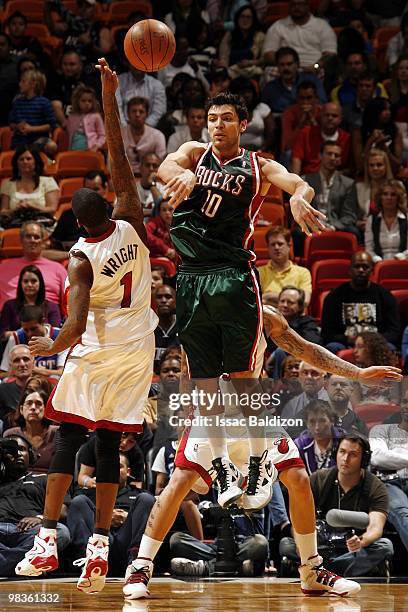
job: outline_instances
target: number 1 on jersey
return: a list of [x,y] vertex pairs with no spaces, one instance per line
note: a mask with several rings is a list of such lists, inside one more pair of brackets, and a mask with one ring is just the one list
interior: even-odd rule
[[127,308],[130,306],[132,298],[131,294],[132,286],[132,271],[129,271],[124,275],[120,281],[120,285],[124,286],[123,298],[121,302],[121,308]]
[[222,200],[222,196],[220,194],[214,193],[211,190],[207,190],[207,197],[205,202],[201,210],[206,216],[211,218],[214,217],[220,205]]

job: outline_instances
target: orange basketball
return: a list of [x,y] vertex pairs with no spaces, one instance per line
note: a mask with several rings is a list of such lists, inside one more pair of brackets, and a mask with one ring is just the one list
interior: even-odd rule
[[145,72],[153,72],[159,70],[169,64],[175,54],[176,44],[173,33],[165,23],[152,19],[147,19],[134,24],[127,32],[124,42],[124,51],[129,62],[136,68]]

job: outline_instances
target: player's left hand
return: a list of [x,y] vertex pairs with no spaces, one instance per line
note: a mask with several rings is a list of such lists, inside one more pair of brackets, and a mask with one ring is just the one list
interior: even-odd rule
[[53,344],[53,340],[48,337],[37,337],[33,336],[28,344],[31,354],[35,356],[49,356],[54,354],[56,352],[52,348]]
[[108,63],[105,58],[100,58],[97,63],[95,67],[101,73],[102,87],[102,95],[107,94],[114,95],[119,85],[118,78],[116,72],[111,70]]
[[401,369],[393,366],[372,366],[367,368],[361,369],[358,380],[363,383],[367,385],[371,385],[376,386],[382,383],[388,383],[396,381],[401,381],[403,377],[401,373]]
[[290,204],[292,213],[295,220],[298,223],[302,230],[306,235],[310,235],[314,232],[320,232],[325,230],[325,226],[324,221],[326,221],[326,216],[321,212],[310,205],[302,196],[295,195],[290,198]]

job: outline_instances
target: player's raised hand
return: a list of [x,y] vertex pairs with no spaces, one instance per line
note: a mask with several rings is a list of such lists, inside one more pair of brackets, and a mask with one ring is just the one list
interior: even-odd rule
[[29,342],[28,345],[30,349],[31,354],[35,356],[47,356],[52,355],[56,352],[52,348],[53,344],[53,340],[51,338],[42,336],[38,337],[33,336]]
[[301,195],[295,195],[290,198],[290,203],[292,214],[295,220],[299,225],[304,233],[310,235],[314,232],[320,232],[326,229],[324,222],[326,218],[325,214],[312,207]]
[[393,366],[373,366],[361,369],[358,380],[366,385],[381,386],[381,383],[387,383],[401,381],[403,377],[401,373],[401,369]]
[[196,175],[190,170],[186,169],[183,172],[176,176],[166,183],[164,198],[169,198],[169,204],[175,207],[177,206],[190,195],[196,183]]
[[115,94],[119,84],[118,79],[116,72],[111,70],[108,63],[105,58],[100,58],[97,63],[95,67],[99,71],[101,75],[102,85],[102,94]]

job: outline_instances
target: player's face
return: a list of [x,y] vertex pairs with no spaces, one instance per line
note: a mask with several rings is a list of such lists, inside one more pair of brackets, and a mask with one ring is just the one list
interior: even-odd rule
[[234,107],[230,105],[222,105],[218,106],[214,105],[209,110],[207,120],[207,125],[212,143],[220,152],[224,151],[228,151],[239,145],[240,134],[246,129],[247,120],[240,121]]
[[338,470],[341,475],[350,476],[359,472],[361,468],[362,453],[362,449],[359,443],[351,440],[343,440],[340,444],[337,454],[337,466]]

